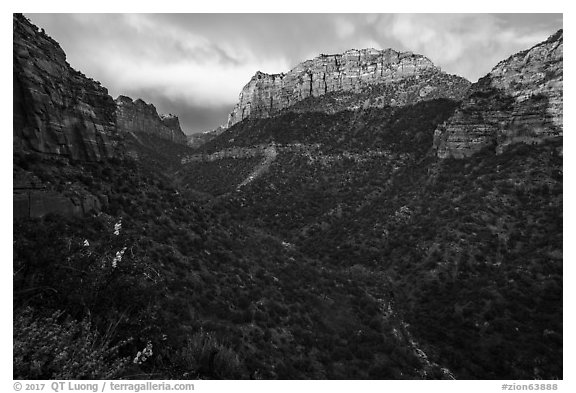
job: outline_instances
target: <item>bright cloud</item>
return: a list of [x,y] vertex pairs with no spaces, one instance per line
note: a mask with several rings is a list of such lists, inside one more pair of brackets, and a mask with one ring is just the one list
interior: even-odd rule
[[518,51],[529,47],[545,39],[553,32],[548,29],[529,29],[508,24],[494,15],[481,14],[399,14],[393,16],[392,20],[378,26],[378,30],[383,37],[393,38],[402,44],[403,49],[426,55],[436,64],[443,67],[446,71],[464,76],[473,81],[484,75],[501,60]]
[[179,114],[185,130],[196,132],[214,128],[225,121],[242,88],[258,70],[269,73],[286,72],[300,62],[323,53],[339,53],[352,48],[367,48],[408,50],[425,55],[446,71],[463,76],[473,81],[487,73],[499,61],[520,50],[525,49],[545,39],[562,26],[562,15],[508,14],[224,14],[28,14],[31,20],[59,42],[67,54],[70,64],[105,85],[113,96],[123,94],[152,101],[160,111]]

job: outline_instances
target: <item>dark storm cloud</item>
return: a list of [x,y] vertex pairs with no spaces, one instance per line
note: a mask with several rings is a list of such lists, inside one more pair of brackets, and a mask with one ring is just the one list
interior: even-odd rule
[[226,121],[227,113],[232,109],[242,88],[257,70],[272,73],[286,72],[300,62],[323,53],[339,53],[352,48],[393,48],[399,50],[408,50],[425,55],[448,72],[458,74],[474,81],[488,72],[499,61],[520,50],[525,49],[545,39],[562,26],[562,15],[554,14],[28,14],[31,20],[60,42],[72,66],[103,83],[113,96],[124,94],[137,98],[139,94],[147,94],[142,98],[155,104],[159,109],[179,115],[186,130],[196,132],[212,129]]

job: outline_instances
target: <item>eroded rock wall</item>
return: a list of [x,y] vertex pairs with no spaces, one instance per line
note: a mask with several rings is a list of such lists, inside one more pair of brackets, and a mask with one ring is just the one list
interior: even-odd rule
[[[243,89],[239,96],[239,101],[229,116],[227,126],[230,127],[248,117],[266,118],[309,97],[318,97],[331,92],[346,92],[359,93],[368,86],[397,82],[409,78],[414,78],[416,83],[422,84],[415,95],[419,99],[423,99],[437,88],[426,84],[427,78],[437,74],[445,74],[426,57],[408,52],[400,52],[390,49],[382,50],[364,49],[362,50],[350,50],[341,54],[320,56],[300,64],[286,74],[266,74],[258,71]],[[403,100],[399,97],[386,97],[381,103],[392,104],[402,104]],[[469,85],[469,81],[452,75],[456,79],[454,83]],[[427,75],[420,80],[416,80],[421,75]],[[395,103],[395,98],[400,102]]]
[[173,115],[168,115],[160,116],[153,104],[148,104],[141,99],[133,100],[129,97],[120,95],[115,101],[117,106],[116,111],[116,119],[119,132],[124,133],[128,132],[152,134],[179,144],[186,144],[187,140],[186,136],[181,129],[178,117]]
[[30,151],[47,155],[55,155],[83,161],[97,161],[118,156],[116,134],[115,113],[116,105],[106,89],[97,82],[72,69],[66,60],[66,56],[59,44],[20,14],[13,15],[13,145],[14,151]]
[[484,148],[494,148],[496,152],[502,152],[507,145],[518,142],[531,143],[538,143],[550,138],[562,137],[563,133],[563,32],[562,29],[547,40],[525,51],[520,52],[499,63],[490,73],[471,86],[467,96],[451,118],[435,131],[434,145],[440,158],[452,157],[459,158],[470,156]]

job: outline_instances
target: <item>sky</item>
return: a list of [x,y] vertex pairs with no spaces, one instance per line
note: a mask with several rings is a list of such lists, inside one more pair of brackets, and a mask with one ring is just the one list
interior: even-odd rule
[[172,113],[179,117],[184,132],[188,134],[212,130],[225,123],[243,87],[257,71],[272,73],[287,72],[302,61],[324,54],[341,53],[349,49],[375,48],[382,49],[391,48],[425,55],[446,72],[462,76],[473,82],[487,73],[500,61],[521,50],[526,49],[544,40],[563,26],[563,14],[52,14],[26,14],[31,21],[60,43],[72,67],[101,82],[115,99],[120,94],[153,103],[160,113]]

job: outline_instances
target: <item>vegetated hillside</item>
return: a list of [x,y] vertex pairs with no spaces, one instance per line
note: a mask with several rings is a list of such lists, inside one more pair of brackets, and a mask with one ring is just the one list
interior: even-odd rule
[[210,131],[188,135],[187,136],[187,145],[192,148],[198,148],[212,139],[224,132],[226,130],[221,125],[215,129]]
[[404,186],[392,191],[399,198],[385,198],[390,202],[402,203],[410,213],[405,221],[401,220],[389,229],[389,240],[383,256],[383,262],[394,281],[405,317],[416,337],[435,348],[434,353],[461,378],[542,378],[547,379],[562,378],[562,157],[557,153],[562,147],[561,140],[538,146],[517,145],[499,156],[488,154],[461,161],[451,160],[442,162],[436,175],[424,186],[410,188],[416,191],[414,197],[400,201],[410,191]]
[[219,195],[235,191],[239,184],[246,179],[254,168],[262,159],[260,156],[234,159],[224,159],[212,161],[200,161],[185,165],[179,172],[177,177],[180,184],[188,189],[202,192],[211,195]]
[[76,219],[50,215],[40,219],[14,220],[14,378],[379,378],[442,378],[450,375],[422,356],[385,297],[375,298],[363,288],[369,282],[379,285],[375,277],[364,273],[362,269],[350,270],[333,269],[303,255],[290,243],[240,223],[207,207],[191,202],[187,194],[173,187],[165,173],[154,168],[167,168],[170,164],[151,166],[147,160],[111,160],[99,163],[50,161],[39,158],[25,161],[25,169],[46,183],[65,181],[95,193],[106,191],[109,203],[101,213]]
[[[452,370],[457,378],[562,378],[562,137],[536,145],[515,144],[497,156],[489,146],[483,153],[461,160],[437,160],[431,151],[434,129],[455,107],[450,101],[441,100],[417,104],[413,107],[374,109],[330,115],[315,113],[287,113],[275,118],[243,121],[204,147],[214,151],[234,145],[249,146],[272,141],[287,145],[291,143],[318,144],[317,150],[280,153],[267,172],[237,192],[222,196],[212,203],[215,209],[285,239],[307,256],[333,269],[358,269],[383,278],[381,284],[390,289],[396,305],[417,340],[425,343],[425,351],[432,359]],[[364,283],[363,289],[377,297],[382,294],[383,286]],[[222,159],[229,163],[239,160]]]
[[[347,110],[329,114],[313,111],[297,113],[287,112],[273,118],[259,119],[249,119],[237,124],[200,148],[201,152],[213,152],[230,147],[249,146],[273,142],[280,144],[291,144],[295,143],[310,144],[321,143],[324,150],[332,152],[351,151],[363,151],[369,148],[393,148],[398,145],[403,145],[407,136],[421,138],[428,137],[426,132],[431,126],[435,127],[451,115],[458,102],[446,99],[436,99],[399,107],[370,108],[351,111]],[[424,143],[420,144],[428,149],[429,145]],[[314,99],[321,103],[321,98]]]
[[[389,295],[410,331],[431,359],[449,368],[457,378],[534,379],[562,378],[562,169],[562,133],[561,114],[562,46],[560,32],[544,43],[514,56],[494,69],[503,75],[497,84],[491,74],[479,81],[448,123],[440,123],[444,113],[451,114],[448,105],[433,118],[420,103],[409,107],[373,109],[376,122],[366,121],[367,110],[326,114],[286,113],[272,119],[243,121],[205,147],[206,151],[270,143],[289,144],[318,144],[304,153],[295,150],[279,156],[261,176],[235,194],[225,195],[214,201],[214,208],[232,212],[233,217],[285,238],[307,256],[335,269],[355,268],[384,278]],[[302,102],[304,112],[317,107],[327,111],[347,97],[334,94]],[[383,287],[366,284],[365,290],[378,296]],[[442,136],[449,138],[451,154],[445,154]],[[435,148],[430,144],[435,123],[438,127]],[[541,81],[535,91],[529,80]],[[505,64],[516,61],[512,72]],[[436,156],[462,158],[438,160]],[[489,137],[478,140],[485,132]]]
[[194,151],[191,148],[180,143],[175,143],[158,136],[152,134],[142,133],[130,133],[125,134],[125,141],[127,154],[142,165],[147,167],[148,170],[167,175],[173,174],[181,168],[181,159]]
[[[452,370],[457,378],[562,378],[562,140],[552,141],[539,145],[516,145],[500,156],[489,152],[466,159],[441,161],[418,154],[419,148],[405,140],[405,150],[414,149],[414,153],[356,161],[345,157],[332,161],[311,161],[299,155],[284,155],[274,162],[269,171],[239,193],[217,200],[223,210],[233,212],[234,217],[281,235],[307,256],[335,269],[362,268],[370,274],[380,274],[392,290],[396,304],[416,339],[425,343],[425,351],[431,358]],[[378,293],[382,288],[365,283],[365,291]]]
[[[346,166],[351,162],[362,162],[362,166],[380,166],[388,163],[388,171],[408,160],[423,156],[431,148],[434,129],[451,115],[457,103],[447,99],[437,99],[418,103],[412,106],[376,108],[327,114],[319,112],[296,113],[288,112],[273,118],[243,121],[200,148],[200,154],[207,154],[234,149],[239,150],[274,143],[278,148],[278,157],[271,164],[270,170],[276,178],[278,188],[286,182],[286,177],[306,175],[300,173],[303,169],[295,169],[295,165],[319,172],[312,176],[321,175],[323,170],[321,165],[306,166],[305,162],[314,161]],[[245,158],[238,154],[230,154],[234,156],[209,161],[201,160],[187,163],[181,170],[178,177],[182,183],[190,188],[216,195],[234,191],[246,178],[262,159],[261,154]],[[336,198],[347,199],[346,193],[342,189]],[[266,199],[266,191],[256,186],[262,198]],[[285,206],[296,214],[301,209]],[[288,191],[288,195],[294,194],[299,186]],[[357,183],[363,182],[366,178],[358,177]],[[281,227],[283,222],[276,220]]]

